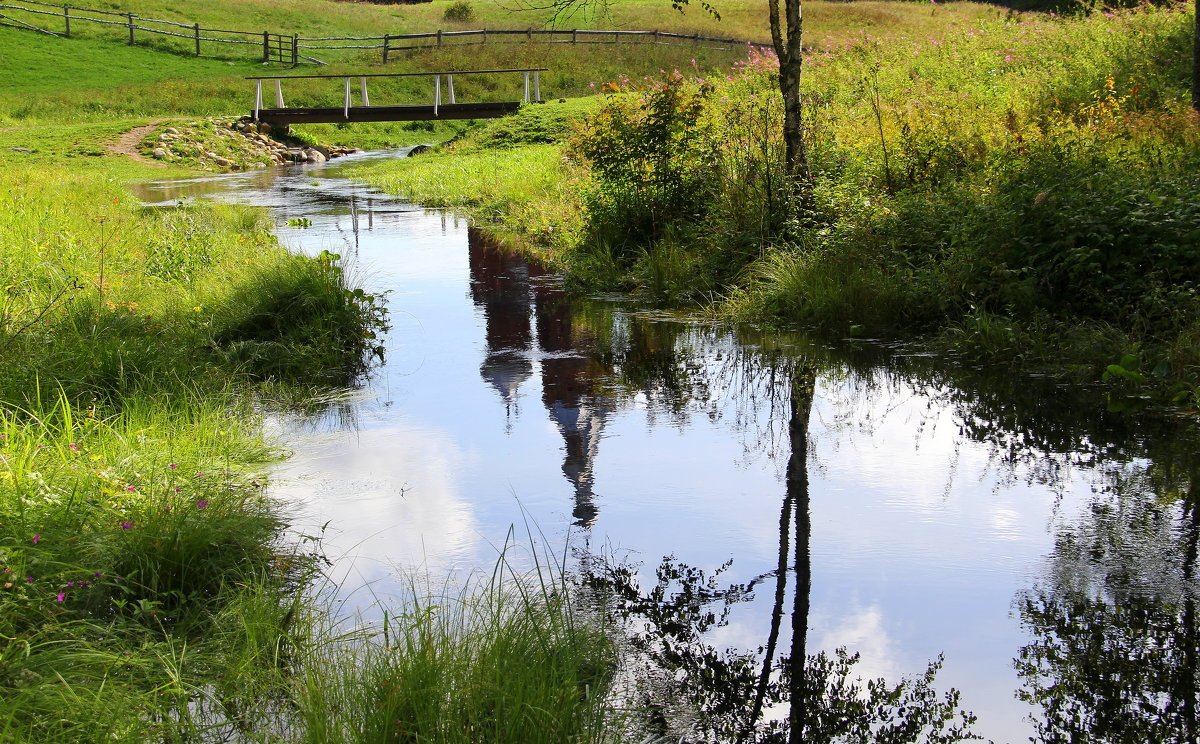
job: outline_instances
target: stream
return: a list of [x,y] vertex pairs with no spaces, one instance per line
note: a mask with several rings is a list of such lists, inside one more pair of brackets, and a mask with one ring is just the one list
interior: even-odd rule
[[[1083,729],[1092,741],[1165,740],[1154,732],[1176,731],[1194,741],[1199,640],[1195,618],[1197,514],[1188,508],[1200,469],[1194,426],[1186,416],[1123,414],[1100,389],[1080,390],[1037,375],[992,374],[868,339],[829,346],[800,334],[722,327],[674,318],[618,297],[569,298],[559,277],[502,250],[460,217],[405,203],[338,175],[343,164],[397,153],[369,153],[324,164],[150,183],[138,190],[147,205],[214,199],[267,207],[285,244],[303,253],[338,252],[369,291],[387,291],[392,327],[385,340],[386,360],[362,387],[314,416],[272,416],[271,433],[295,454],[273,473],[273,495],[292,507],[299,532],[322,535],[346,611],[363,612],[408,590],[414,580],[491,570],[503,545],[533,539],[569,561],[581,550],[637,564],[648,577],[665,555],[710,572],[732,560],[720,581],[743,583],[773,572],[780,552],[780,514],[793,442],[803,441],[808,486],[797,503],[809,509],[809,653],[845,647],[861,655],[856,674],[893,680],[922,673],[931,659],[944,658],[935,686],[961,690],[960,705],[978,715],[977,733],[998,742],[1045,740]],[[753,651],[766,642],[774,589],[769,579],[708,636],[713,645]],[[815,383],[802,441],[790,434],[789,394],[801,373]]]

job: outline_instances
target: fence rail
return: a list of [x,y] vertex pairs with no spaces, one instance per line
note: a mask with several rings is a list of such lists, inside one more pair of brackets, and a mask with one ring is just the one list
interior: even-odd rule
[[[194,41],[194,55],[202,57],[202,43],[261,47],[261,61],[297,65],[301,62],[324,64],[321,60],[301,54],[299,50],[381,50],[383,63],[388,63],[394,53],[460,45],[533,42],[535,38],[544,43],[595,44],[645,43],[716,48],[750,47],[770,48],[768,43],[657,31],[602,30],[586,29],[558,30],[528,28],[518,29],[443,30],[411,34],[385,34],[376,36],[303,37],[266,31],[231,30],[203,28],[200,24],[140,17],[135,14],[33,0],[20,0],[20,4],[0,3],[0,25],[29,30],[60,37],[72,37],[72,24],[84,22],[127,29],[127,44],[135,46],[138,32]],[[14,17],[5,11],[15,11],[45,18],[39,20],[40,25]],[[213,34],[249,37],[245,38],[222,38]],[[187,32],[168,30],[161,26],[187,30]]]

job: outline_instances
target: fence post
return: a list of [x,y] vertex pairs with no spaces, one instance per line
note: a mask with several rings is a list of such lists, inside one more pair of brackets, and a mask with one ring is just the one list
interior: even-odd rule
[[482,32],[482,39],[481,43],[486,45],[487,41],[487,33],[488,33],[487,29],[483,29]]
[[128,45],[134,45],[134,14],[130,13],[127,14],[128,22],[128,26],[129,38]]
[[63,13],[65,25],[65,37],[71,37],[70,27],[70,23],[69,6],[65,4],[63,6]]
[[531,26],[527,31],[527,37],[528,41],[532,41],[533,33],[533,29]]
[[388,62],[389,52],[389,48],[391,36],[392,35],[386,34],[384,35],[383,54],[382,52],[384,65]]
[[269,32],[264,30],[263,35],[263,63],[269,62]]
[[696,33],[693,37],[693,44],[694,46],[698,46],[699,41],[700,37],[699,33]]
[[443,43],[442,36],[442,30],[438,28],[436,35],[436,46],[441,47]]
[[653,33],[654,38],[654,42],[656,45],[660,43],[659,39],[660,37],[660,31],[656,29]]
[[572,31],[572,44],[577,44],[577,40],[578,30],[576,29]]
[[291,66],[294,67],[298,66],[299,55],[298,50],[299,46],[298,41],[298,34],[293,34],[292,39],[292,57]]
[[194,24],[195,50],[196,56],[201,56],[201,49],[200,26],[198,22]]

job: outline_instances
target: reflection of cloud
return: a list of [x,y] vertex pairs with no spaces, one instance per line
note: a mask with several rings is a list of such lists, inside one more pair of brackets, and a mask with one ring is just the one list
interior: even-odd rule
[[459,495],[457,473],[465,457],[443,432],[401,427],[388,427],[291,442],[294,456],[277,470],[273,477],[273,496],[297,507],[303,515],[298,522],[308,531],[328,522],[323,551],[337,561],[338,579],[347,583],[350,591],[360,584],[391,578],[394,568],[405,570],[420,566],[432,571],[445,571],[474,552],[477,531],[471,506]]
[[862,654],[854,669],[854,675],[866,679],[883,677],[893,682],[898,681],[904,672],[894,643],[885,628],[882,610],[878,605],[859,609],[840,618],[814,618],[809,639],[815,639],[815,643],[809,643],[810,654],[822,650],[829,652],[844,646],[849,652]]

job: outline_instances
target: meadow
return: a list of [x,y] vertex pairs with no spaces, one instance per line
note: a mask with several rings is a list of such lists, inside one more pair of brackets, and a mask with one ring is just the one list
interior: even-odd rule
[[[781,116],[772,57],[753,54],[724,76],[691,66],[653,76],[624,75],[608,81],[594,111],[555,146],[495,148],[466,139],[427,159],[372,166],[359,176],[400,194],[468,210],[565,269],[581,286],[634,291],[654,302],[689,306],[731,319],[805,325],[838,337],[924,334],[935,347],[983,363],[1053,369],[1129,391],[1153,388],[1187,403],[1197,382],[1197,309],[1192,272],[1197,215],[1192,205],[1200,129],[1188,102],[1192,16],[1186,6],[1170,6],[1074,15],[1012,14],[927,34],[861,32],[809,54],[805,62],[806,136],[812,168],[812,206],[803,213],[783,209]],[[509,195],[452,186],[491,159],[501,170],[524,169]],[[430,175],[443,170],[451,180],[430,185]],[[546,184],[547,173],[557,174],[560,186]]]
[[[69,41],[0,27],[0,473],[0,740],[17,742],[284,741],[471,741],[600,740],[620,733],[605,702],[613,652],[550,560],[532,577],[507,566],[459,587],[420,583],[376,625],[333,616],[318,544],[289,534],[287,509],[267,496],[269,464],[287,454],[261,432],[265,411],[316,407],[370,372],[385,302],[356,288],[336,256],[301,257],[281,249],[263,213],[233,206],[144,209],[122,184],[168,174],[109,153],[118,135],[156,119],[243,114],[260,62],[248,57],[194,58],[169,44],[133,46],[83,25]],[[487,126],[312,127],[304,136],[361,147],[456,139],[436,153],[362,169],[358,177],[427,204],[456,208],[566,271],[575,287],[614,288],[730,319],[810,325],[834,336],[928,333],[927,342],[988,364],[1073,365],[1077,374],[1134,390],[1153,386],[1190,401],[1200,374],[1200,317],[1194,294],[1198,120],[1185,104],[1191,14],[1177,6],[1064,17],[1014,14],[972,3],[811,3],[806,88],[815,208],[801,215],[782,208],[779,119],[772,58],[743,51],[631,46],[578,49],[524,43],[406,53],[384,69],[373,53],[336,60],[322,72],[545,65],[548,102]],[[162,3],[131,0],[121,10],[208,25],[324,35],[547,25],[551,17],[473,1],[471,18],[447,21],[448,0],[413,6],[323,2]],[[766,38],[762,1],[721,5],[722,20],[638,0],[605,17],[559,17],[559,27],[656,28],[743,38]],[[341,92],[312,81],[295,87],[293,103],[336,101]],[[377,100],[428,95],[416,83],[380,85]],[[515,90],[463,84],[460,96],[513,96]]]

